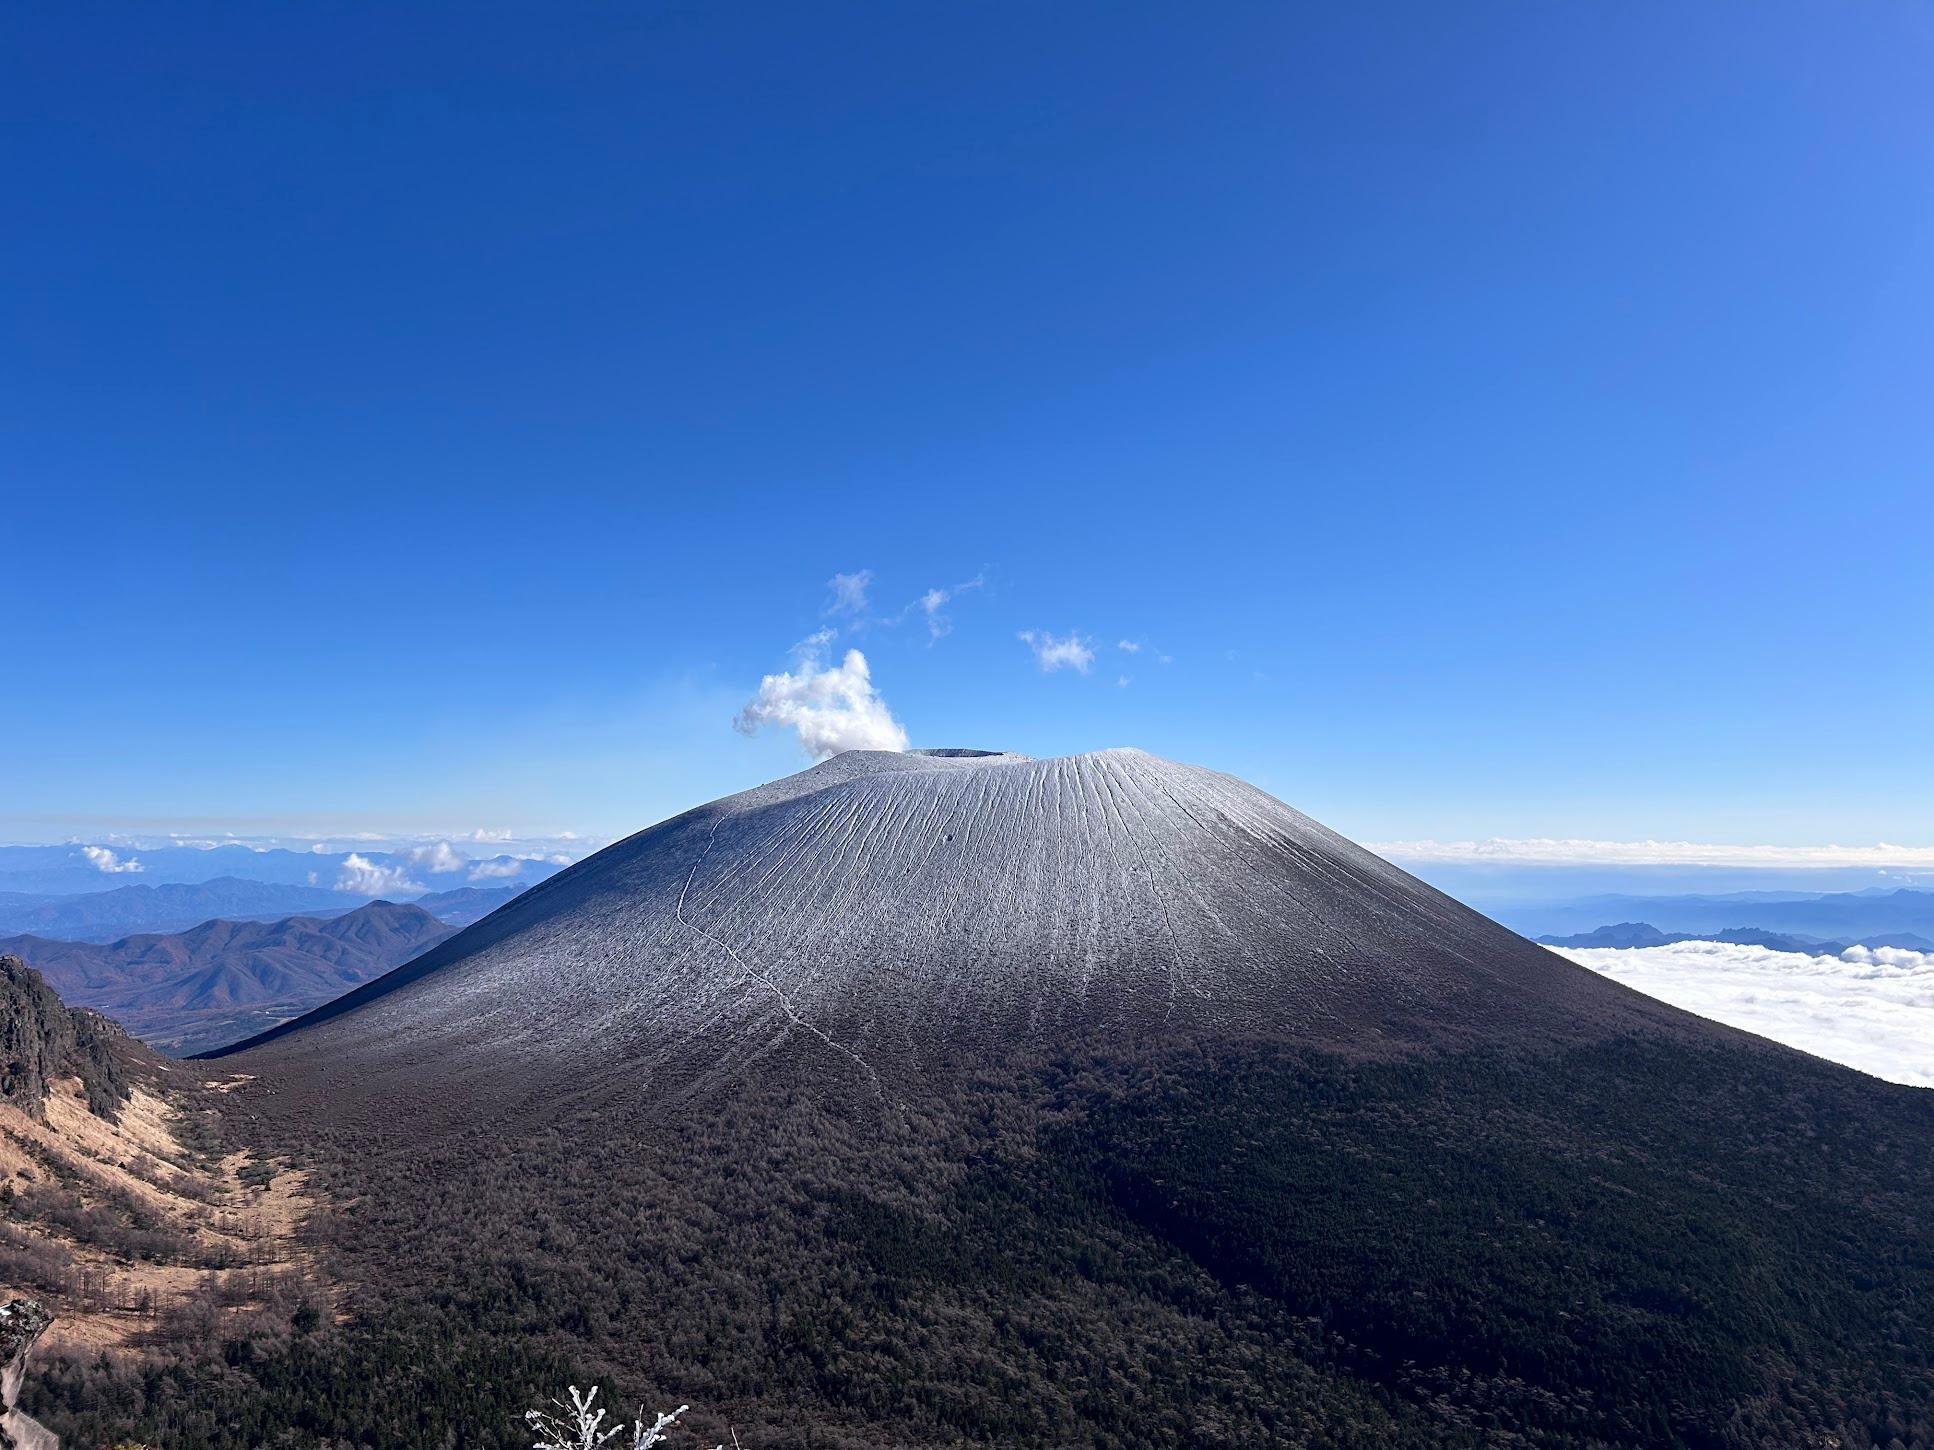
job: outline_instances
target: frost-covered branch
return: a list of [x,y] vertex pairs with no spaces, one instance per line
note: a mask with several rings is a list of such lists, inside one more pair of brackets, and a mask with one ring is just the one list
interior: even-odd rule
[[[538,1438],[531,1450],[598,1450],[616,1440],[626,1429],[621,1421],[604,1429],[608,1411],[596,1405],[598,1388],[581,1391],[574,1385],[568,1388],[569,1399],[554,1399],[555,1410],[531,1409],[524,1418]],[[659,1414],[649,1426],[641,1416],[632,1423],[628,1447],[621,1442],[618,1450],[648,1450],[666,1440],[666,1434],[690,1408],[682,1405],[674,1411]],[[712,1450],[725,1450],[721,1445]]]

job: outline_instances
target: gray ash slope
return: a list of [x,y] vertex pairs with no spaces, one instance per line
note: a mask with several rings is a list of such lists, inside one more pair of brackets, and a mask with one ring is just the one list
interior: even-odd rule
[[1241,780],[1128,748],[1045,760],[989,753],[847,753],[797,775],[700,807],[624,840],[549,880],[410,964],[236,1051],[357,1084],[434,1064],[440,1077],[613,1060],[666,1080],[737,1073],[780,1049],[816,1056],[822,1070],[888,1084],[953,1058],[1092,1040],[1275,1038],[1377,1054],[1506,1040],[1562,1043],[1632,1031],[1724,1032],[1575,967],[1483,918]]

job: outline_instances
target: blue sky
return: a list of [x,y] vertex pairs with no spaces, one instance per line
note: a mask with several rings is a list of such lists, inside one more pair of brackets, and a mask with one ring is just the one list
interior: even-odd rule
[[[800,641],[831,627],[821,666],[861,649],[881,701],[913,742],[1056,753],[1126,742],[1239,773],[1362,840],[1562,838],[1934,845],[1927,546],[1933,521],[1934,17],[1907,5],[995,5],[13,6],[0,21],[0,122],[11,221],[0,236],[1,839],[32,840],[137,828],[618,833],[805,762],[789,731],[735,732],[731,719]],[[1043,670],[1021,632],[1089,641],[1090,667]],[[830,578],[865,571],[865,608],[828,614]],[[937,638],[914,601],[971,582]]]

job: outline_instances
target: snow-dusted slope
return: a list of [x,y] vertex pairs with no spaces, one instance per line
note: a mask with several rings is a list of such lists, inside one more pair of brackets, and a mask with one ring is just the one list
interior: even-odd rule
[[1594,977],[1466,909],[1265,794],[1228,776],[1121,748],[1047,761],[985,753],[849,753],[799,774],[691,811],[618,843],[533,889],[420,959],[263,1040],[254,1057],[359,1082],[394,1071],[547,1075],[601,1064],[688,1080],[747,1070],[780,1047],[884,1091],[948,1060],[1081,1042],[1260,1036],[1376,1052],[1532,1035],[1573,1039],[1642,1026],[1695,1031],[1691,1020]]

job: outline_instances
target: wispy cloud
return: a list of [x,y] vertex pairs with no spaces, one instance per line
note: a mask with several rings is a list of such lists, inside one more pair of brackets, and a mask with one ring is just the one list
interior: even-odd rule
[[1533,838],[1462,841],[1409,840],[1368,844],[1369,849],[1391,859],[1415,862],[1446,863],[1586,864],[1643,866],[1656,865],[1792,868],[1825,867],[1934,868],[1934,847],[1913,847],[1879,843],[1868,846],[1817,845],[1809,846],[1738,845],[1687,842]]
[[[507,853],[534,859],[565,848],[582,853],[608,843],[604,838],[583,836],[569,831],[522,832],[508,829],[474,829],[468,825],[438,828],[434,831],[293,829],[272,834],[198,833],[159,826],[144,830],[108,833],[95,837],[91,846],[78,836],[65,841],[73,860],[98,870],[153,875],[157,868],[147,852],[243,848],[255,854],[283,851],[323,856],[358,850],[368,855],[418,852],[418,861],[436,857],[468,864],[462,843],[490,843],[494,854]],[[25,844],[0,841],[0,850],[11,844]]]
[[764,676],[756,694],[734,719],[734,727],[749,735],[768,724],[793,728],[807,753],[816,760],[854,749],[904,751],[909,739],[873,685],[867,660],[858,649],[848,650],[839,665],[826,665],[821,652],[826,641],[817,636],[800,646],[796,670]]
[[108,874],[138,873],[144,869],[137,858],[121,859],[114,850],[99,845],[83,845],[81,851],[83,856],[97,871]]
[[929,632],[930,641],[937,640],[952,631],[952,621],[942,611],[962,594],[982,587],[985,582],[984,575],[977,575],[972,579],[960,584],[945,588],[937,587],[927,590],[908,609],[917,610],[924,616]]
[[344,860],[335,884],[337,890],[373,897],[402,894],[422,894],[427,888],[410,878],[406,869],[400,866],[384,865],[356,853],[351,853]]
[[1116,648],[1121,651],[1133,654],[1139,653],[1142,648],[1141,642],[1127,639],[1122,639],[1117,642]]
[[1060,638],[1047,631],[1023,630],[1017,637],[1029,646],[1040,669],[1046,673],[1065,668],[1071,668],[1087,674],[1096,656],[1091,642],[1074,631]]
[[868,606],[868,592],[873,576],[870,570],[863,569],[849,573],[835,573],[828,582],[829,600],[821,613],[830,616],[855,616],[863,614]]
[[1934,954],[1895,948],[1853,947],[1839,956],[1819,956],[1741,945],[1694,941],[1644,948],[1553,948],[1569,959],[1668,1003],[1895,1082],[1934,1087]]

